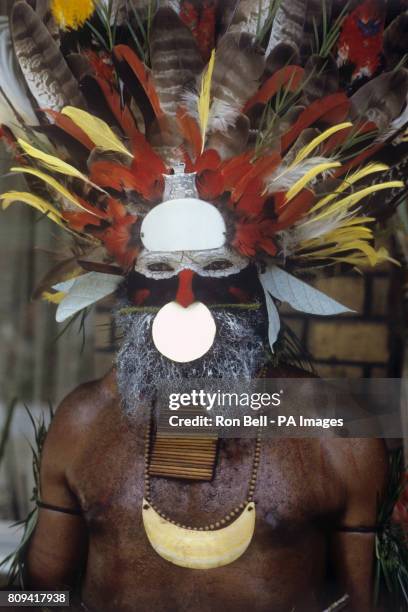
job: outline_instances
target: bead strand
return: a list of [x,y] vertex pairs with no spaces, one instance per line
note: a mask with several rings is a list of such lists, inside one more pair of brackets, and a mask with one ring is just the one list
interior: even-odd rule
[[254,457],[251,475],[249,483],[248,492],[246,500],[227,514],[220,520],[205,526],[199,527],[194,527],[182,524],[170,518],[164,513],[152,502],[151,495],[151,487],[149,471],[149,465],[151,450],[151,436],[152,424],[150,418],[147,427],[145,437],[144,468],[145,466],[144,479],[144,484],[145,498],[151,508],[163,519],[178,527],[189,530],[196,531],[213,531],[223,527],[233,521],[250,503],[254,502],[254,497],[260,460],[261,444],[261,436],[259,431],[256,440]]

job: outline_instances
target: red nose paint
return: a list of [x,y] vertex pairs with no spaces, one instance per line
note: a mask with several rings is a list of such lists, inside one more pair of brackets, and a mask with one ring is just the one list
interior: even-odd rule
[[178,278],[178,288],[176,298],[176,302],[185,308],[187,308],[195,302],[195,298],[192,287],[192,283],[194,275],[194,271],[187,269],[180,271]]

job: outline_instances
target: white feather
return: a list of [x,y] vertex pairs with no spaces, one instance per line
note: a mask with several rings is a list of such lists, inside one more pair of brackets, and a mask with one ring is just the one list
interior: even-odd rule
[[182,106],[187,112],[190,116],[197,120],[199,119],[198,110],[198,104],[199,96],[196,90],[184,90],[180,98],[180,102]]
[[[399,117],[396,118],[384,132],[380,133],[376,139],[375,143],[380,143],[384,142],[395,134],[408,123],[408,98],[406,107]],[[404,138],[404,134],[401,134],[400,137],[402,139]]]
[[[211,105],[207,133],[209,134],[215,132],[226,132],[229,128],[234,126],[240,113],[240,107],[242,106],[239,102],[236,107],[224,101],[214,98]],[[198,109],[198,103],[199,97],[196,91],[187,90],[182,93],[181,99],[182,105],[189,115],[198,121],[199,120]]]
[[[34,112],[28,97],[24,79],[20,72],[14,55],[9,26],[8,17],[0,16],[0,86],[7,96],[12,106],[25,122],[30,125],[38,125],[38,120]],[[17,137],[23,136],[24,132],[18,124],[18,121],[12,109],[0,92],[0,122],[7,125]]]
[[334,215],[312,222],[308,218],[308,224],[299,224],[289,232],[287,234],[284,238],[285,244],[285,255],[286,257],[295,251],[301,242],[318,238],[323,236],[335,230],[343,224],[346,220],[355,216],[356,211],[351,212],[346,210],[343,210]]
[[318,157],[313,157],[307,159],[295,166],[287,166],[286,164],[282,164],[275,170],[273,174],[266,178],[265,185],[267,193],[274,193],[288,190],[296,183],[303,178],[305,174],[314,168],[322,164],[334,162],[334,160],[330,158]]
[[274,350],[274,345],[278,337],[280,329],[280,319],[278,310],[270,293],[267,286],[264,275],[260,274],[259,278],[264,290],[267,309],[268,317],[268,335],[270,347],[273,354]]
[[226,132],[228,128],[234,126],[239,115],[241,104],[238,106],[234,106],[224,101],[214,98],[210,111],[210,115],[208,129],[209,133],[216,132]]
[[160,0],[160,6],[172,8],[178,15],[180,11],[180,0]]

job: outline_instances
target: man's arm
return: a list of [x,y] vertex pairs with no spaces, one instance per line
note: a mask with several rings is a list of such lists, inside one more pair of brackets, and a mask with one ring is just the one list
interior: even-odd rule
[[[344,498],[343,509],[335,528],[332,539],[332,559],[338,583],[343,591],[350,596],[350,605],[348,609],[358,612],[368,612],[374,610],[373,600],[374,584],[374,545],[379,503],[383,498],[388,469],[387,455],[383,440],[342,440],[343,448],[334,450],[332,456],[336,464],[336,468],[344,484]],[[335,442],[334,447],[339,446]]]
[[81,387],[65,400],[58,409],[52,423],[44,445],[41,461],[41,502],[69,512],[63,512],[40,508],[38,522],[28,549],[27,562],[28,585],[37,589],[53,589],[73,586],[81,569],[86,561],[87,547],[87,529],[81,514],[69,514],[70,511],[80,513],[80,505],[68,483],[68,473],[81,447],[84,434],[80,417],[81,405],[87,397],[86,387]]

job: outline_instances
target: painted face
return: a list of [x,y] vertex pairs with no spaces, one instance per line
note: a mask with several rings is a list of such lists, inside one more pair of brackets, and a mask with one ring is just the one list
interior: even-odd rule
[[224,219],[216,207],[209,203],[195,198],[177,198],[165,202],[156,207],[145,217],[141,229],[141,238],[144,248],[138,257],[135,268],[136,272],[152,280],[167,280],[177,276],[178,282],[174,300],[162,307],[153,322],[152,335],[156,347],[166,358],[179,363],[188,363],[200,358],[210,350],[214,342],[217,330],[213,316],[206,305],[196,299],[193,289],[193,279],[195,275],[212,278],[222,278],[238,273],[248,266],[249,260],[235,252],[226,245],[226,227]]

